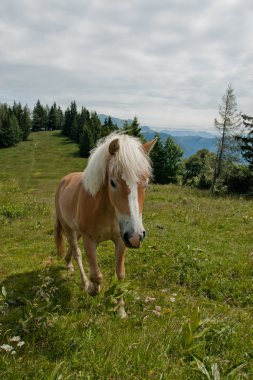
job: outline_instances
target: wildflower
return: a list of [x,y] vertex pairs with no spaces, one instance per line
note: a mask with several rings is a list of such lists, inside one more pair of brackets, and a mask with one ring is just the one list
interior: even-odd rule
[[161,314],[161,312],[156,310],[152,310],[153,314],[154,314],[159,317]]
[[155,308],[156,309],[152,310],[153,314],[157,315],[155,316],[160,316],[161,314],[161,310],[162,310],[160,306],[155,306]]
[[0,349],[4,350],[2,351],[10,352],[14,349],[13,348],[11,345],[7,344],[4,344],[0,346]]
[[19,343],[18,341],[17,347],[21,347],[26,343],[24,341],[20,341]]
[[14,349],[11,353],[11,355],[16,355],[16,351]]
[[163,312],[166,314],[168,314],[172,312],[173,311],[169,308],[163,308]]
[[172,296],[176,297],[177,295],[177,293],[172,293]]
[[162,289],[161,292],[164,293],[168,292],[168,289]]
[[20,336],[12,336],[14,337],[10,338],[10,342],[20,342],[21,339]]
[[170,299],[170,302],[175,302],[176,301],[175,297],[170,297],[169,301]]
[[157,298],[147,296],[145,299],[145,303],[151,303],[155,301],[156,299]]

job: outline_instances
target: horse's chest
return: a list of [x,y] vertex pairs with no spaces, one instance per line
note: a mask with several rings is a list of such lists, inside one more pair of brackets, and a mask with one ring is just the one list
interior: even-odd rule
[[117,239],[120,234],[118,224],[115,218],[110,217],[106,215],[102,215],[98,218],[90,218],[85,220],[85,223],[82,223],[82,229],[81,233],[87,234],[91,237],[98,242],[109,240],[113,240]]

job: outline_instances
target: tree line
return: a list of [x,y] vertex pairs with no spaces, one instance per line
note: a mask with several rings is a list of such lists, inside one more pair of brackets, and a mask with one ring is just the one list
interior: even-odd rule
[[[236,100],[233,88],[230,84],[223,96],[219,111],[219,117],[214,120],[214,125],[218,133],[217,140],[217,152],[213,153],[204,148],[188,158],[183,160],[183,151],[171,136],[163,143],[158,133],[156,134],[157,142],[151,153],[151,157],[153,164],[153,181],[160,184],[177,183],[202,189],[210,189],[213,194],[231,192],[245,193],[252,191],[253,183],[253,117],[238,112]],[[51,107],[42,105],[39,99],[31,112],[26,104],[25,108],[19,103],[14,102],[13,107],[6,104],[0,104],[0,147],[8,147],[28,138],[30,131],[60,130],[63,135],[71,139],[78,144],[81,157],[88,157],[91,150],[99,139],[119,129],[109,115],[102,124],[96,112],[91,112],[83,106],[79,111],[74,100],[64,112],[55,102]],[[144,142],[145,140],[138,120],[136,116],[130,123],[126,121],[121,129],[126,133],[139,138]]]

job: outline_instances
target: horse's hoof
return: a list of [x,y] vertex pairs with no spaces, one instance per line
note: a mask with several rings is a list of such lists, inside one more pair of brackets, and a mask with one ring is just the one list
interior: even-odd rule
[[88,294],[92,296],[93,296],[97,295],[100,291],[100,285],[96,284],[92,282],[91,281],[87,290]]
[[123,319],[127,318],[127,314],[124,308],[125,307],[120,307],[118,311],[119,316],[122,320]]
[[70,274],[74,273],[74,269],[73,265],[71,266],[67,266],[67,272]]

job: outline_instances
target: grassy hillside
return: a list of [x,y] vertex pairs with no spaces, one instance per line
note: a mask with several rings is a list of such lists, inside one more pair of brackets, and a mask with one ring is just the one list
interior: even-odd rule
[[[94,298],[82,292],[78,268],[72,276],[67,276],[63,261],[57,257],[53,242],[54,194],[57,184],[61,177],[70,172],[82,170],[86,161],[78,156],[77,147],[55,132],[32,133],[29,141],[20,143],[17,147],[0,150],[0,278],[2,289],[0,305],[0,347],[0,379],[114,379],[219,379],[218,372],[222,379],[253,379],[253,329],[252,325],[253,297],[252,285],[253,275],[253,202],[245,199],[222,198],[212,199],[207,193],[174,186],[149,186],[145,203],[144,222],[147,232],[147,237],[140,250],[128,251],[126,261],[126,280],[125,296],[128,318],[121,321],[113,311],[113,301],[117,291],[114,279],[114,266],[113,247],[111,243],[102,243],[99,248],[99,262],[104,276],[101,294]],[[83,260],[87,269],[85,256]]]

